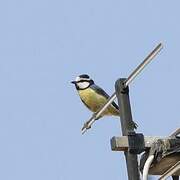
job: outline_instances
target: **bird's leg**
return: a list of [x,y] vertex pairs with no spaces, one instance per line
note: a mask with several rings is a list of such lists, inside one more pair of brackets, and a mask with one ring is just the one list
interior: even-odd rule
[[83,131],[85,129],[90,129],[91,127],[90,123],[91,123],[92,120],[88,120],[90,121],[85,122],[83,127],[82,130]]
[[83,128],[81,129],[84,134],[84,130],[86,129],[86,130],[91,128],[91,126],[96,120],[100,118],[101,117],[97,118],[96,117],[96,113],[94,113],[90,120],[89,119],[86,123],[85,121]]

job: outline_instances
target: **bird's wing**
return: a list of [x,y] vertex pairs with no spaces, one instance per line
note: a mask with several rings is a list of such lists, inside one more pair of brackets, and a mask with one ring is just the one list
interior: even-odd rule
[[[103,89],[98,86],[94,84],[90,86],[92,87],[91,88],[96,91],[99,95],[103,95],[104,97],[108,99],[109,97],[109,96]],[[113,107],[117,109],[118,111],[119,109],[119,108],[117,104],[113,101],[112,103]]]

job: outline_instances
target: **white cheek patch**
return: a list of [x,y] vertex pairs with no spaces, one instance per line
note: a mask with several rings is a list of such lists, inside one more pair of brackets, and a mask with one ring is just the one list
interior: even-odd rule
[[80,89],[84,89],[88,87],[90,83],[88,82],[81,82],[77,83],[77,84]]
[[79,75],[78,78],[77,76],[75,80],[77,83],[80,79]]

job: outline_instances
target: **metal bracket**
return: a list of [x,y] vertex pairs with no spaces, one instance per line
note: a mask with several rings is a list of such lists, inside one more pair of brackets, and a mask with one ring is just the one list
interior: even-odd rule
[[144,136],[142,133],[135,133],[133,134],[129,134],[128,136],[129,148],[129,152],[133,154],[138,154],[142,153],[145,149]]

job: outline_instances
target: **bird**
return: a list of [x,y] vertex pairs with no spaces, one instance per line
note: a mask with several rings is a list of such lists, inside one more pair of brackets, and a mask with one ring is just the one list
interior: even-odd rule
[[[106,103],[109,97],[109,96],[102,88],[95,84],[94,80],[90,78],[90,76],[86,74],[81,74],[75,78],[75,81],[72,81],[70,82],[74,84],[77,91],[81,100],[87,108],[91,111],[95,113],[96,112]],[[120,114],[119,108],[117,104],[113,101],[109,107],[101,114],[101,116],[94,120],[97,120],[105,116],[119,116]],[[83,128],[92,128],[87,124],[90,122],[87,122]],[[136,128],[137,125],[133,122],[133,128]]]

